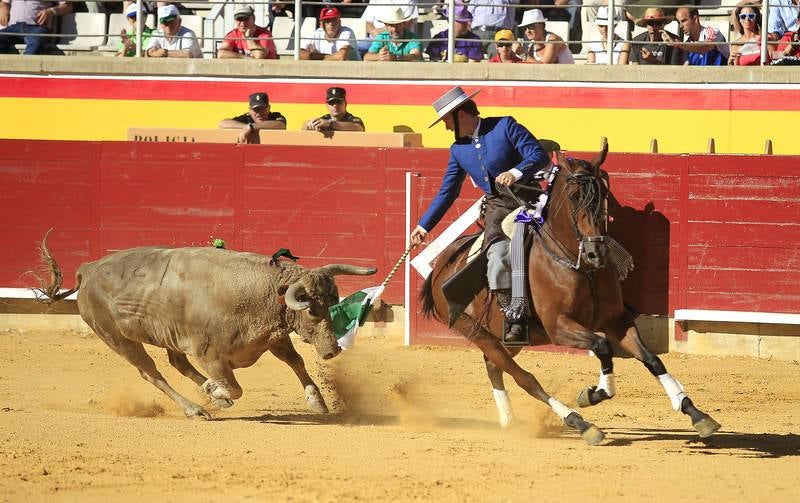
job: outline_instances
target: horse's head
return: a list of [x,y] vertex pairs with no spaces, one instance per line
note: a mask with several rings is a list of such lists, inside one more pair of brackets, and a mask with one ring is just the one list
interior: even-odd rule
[[568,204],[570,222],[578,243],[576,267],[584,263],[592,269],[604,268],[608,250],[605,237],[607,233],[607,207],[608,183],[601,173],[600,167],[605,160],[608,150],[607,140],[603,137],[601,150],[591,162],[580,159],[568,158],[560,150],[555,154],[560,168],[560,177],[564,183],[554,191],[554,198],[559,199],[558,203],[554,200],[551,204],[558,204],[561,208]]

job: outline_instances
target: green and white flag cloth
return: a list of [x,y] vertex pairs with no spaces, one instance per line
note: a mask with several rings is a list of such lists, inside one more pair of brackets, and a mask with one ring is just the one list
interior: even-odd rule
[[331,315],[333,330],[338,342],[339,347],[346,350],[352,348],[354,344],[354,340],[359,327],[363,325],[367,315],[371,309],[378,301],[385,288],[385,284],[361,290],[345,298],[341,302],[330,307],[329,311]]

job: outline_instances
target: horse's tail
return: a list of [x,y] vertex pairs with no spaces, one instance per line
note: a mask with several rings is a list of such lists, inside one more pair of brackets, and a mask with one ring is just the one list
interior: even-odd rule
[[[39,246],[40,262],[40,267],[38,272],[31,271],[27,272],[34,277],[39,283],[39,288],[33,288],[37,301],[44,303],[49,304],[62,300],[75,292],[80,288],[81,278],[81,273],[76,274],[77,285],[72,289],[59,293],[63,280],[63,276],[60,267],[47,246],[47,239],[50,233],[54,229],[50,228],[45,234]],[[49,280],[46,281],[42,276],[49,276]]]
[[423,316],[429,319],[432,315],[436,317],[432,285],[433,274],[429,274],[424,282],[419,295],[419,301],[422,305],[421,307]]

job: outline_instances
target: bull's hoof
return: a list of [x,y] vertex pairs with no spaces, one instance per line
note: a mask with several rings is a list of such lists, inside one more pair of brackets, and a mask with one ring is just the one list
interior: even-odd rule
[[708,415],[706,417],[694,423],[693,422],[693,426],[699,434],[700,438],[706,438],[718,431],[721,425]]
[[603,401],[611,398],[604,389],[598,391],[595,385],[590,387],[585,389],[580,392],[577,397],[577,405],[582,408],[596,405]]
[[234,405],[234,401],[230,399],[224,398],[220,398],[210,397],[210,403],[214,406],[218,408],[229,408]]
[[203,408],[198,405],[194,405],[190,407],[188,407],[184,410],[185,414],[189,418],[197,418],[205,420],[211,420],[213,419],[210,413]]
[[309,407],[314,413],[327,414],[329,410],[319,390],[315,386],[309,385],[305,389],[306,400]]
[[582,432],[581,431],[581,436],[588,445],[595,446],[601,443],[605,437],[605,433],[594,425],[589,422],[590,426]]

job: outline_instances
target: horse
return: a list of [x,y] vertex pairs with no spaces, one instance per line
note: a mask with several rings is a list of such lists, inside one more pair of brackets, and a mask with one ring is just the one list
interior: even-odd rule
[[[613,342],[639,360],[662,385],[674,410],[687,414],[700,437],[708,437],[720,428],[720,424],[696,407],[682,386],[666,369],[660,358],[651,352],[641,339],[633,316],[623,301],[621,281],[633,266],[629,254],[607,234],[609,185],[607,174],[600,169],[608,153],[608,143],[604,137],[600,151],[591,162],[566,157],[560,149],[555,151],[555,160],[547,173],[549,187],[544,219],[534,226],[533,240],[528,252],[527,281],[533,322],[528,324],[530,340],[592,351],[600,361],[601,370],[598,385],[587,387],[578,394],[577,405],[582,408],[596,405],[615,396],[616,390],[613,368]],[[500,416],[501,427],[508,427],[514,417],[503,380],[503,372],[508,373],[528,394],[550,406],[566,426],[577,430],[588,444],[597,445],[604,439],[604,432],[545,391],[534,375],[520,367],[513,359],[520,351],[521,347],[505,347],[501,341],[504,317],[488,289],[479,290],[460,315],[450,318],[452,328],[464,335],[481,350]],[[448,321],[448,303],[441,285],[467,265],[472,237],[463,235],[446,248],[438,258],[420,293],[423,316]]]

